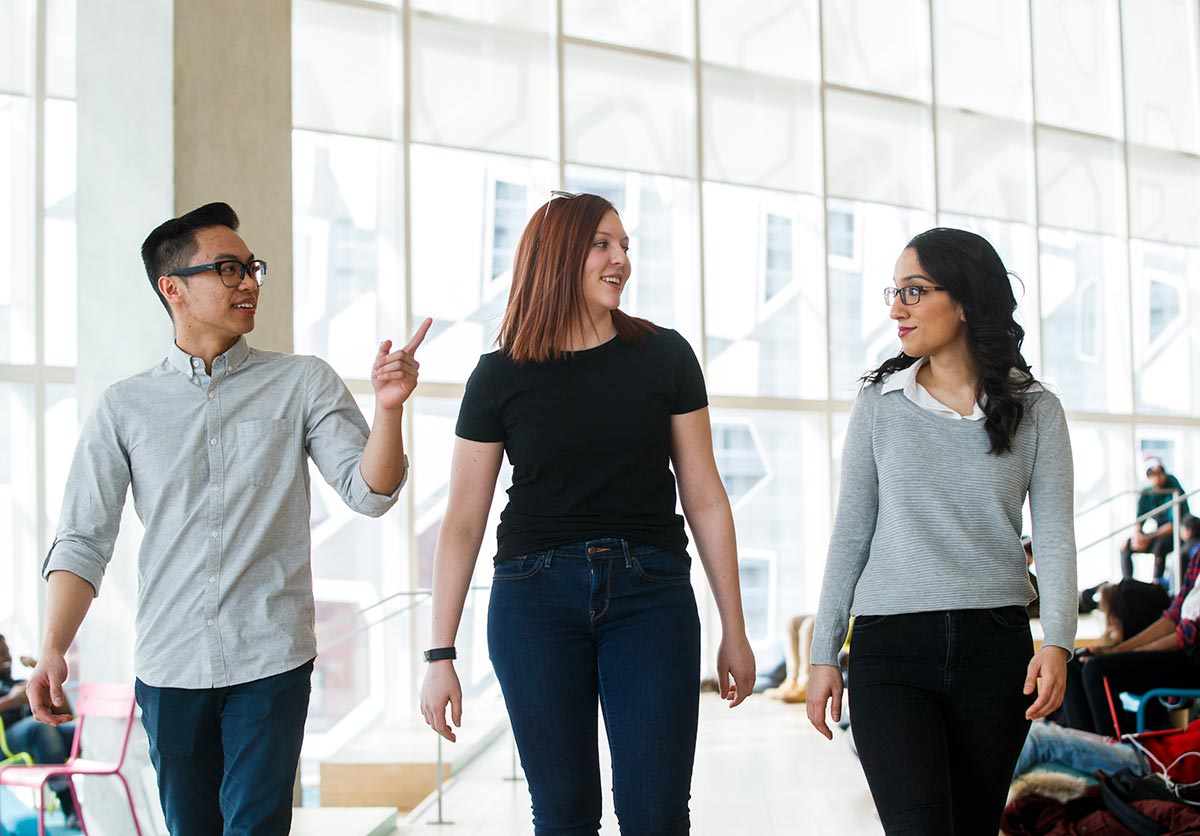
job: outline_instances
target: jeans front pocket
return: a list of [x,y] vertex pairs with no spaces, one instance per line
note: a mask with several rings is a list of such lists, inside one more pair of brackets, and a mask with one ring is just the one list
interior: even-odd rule
[[988,609],[988,612],[992,620],[997,626],[1014,631],[1029,631],[1030,622],[1027,612],[1024,607],[1013,605]]
[[504,560],[494,566],[493,581],[504,581],[521,580],[533,577],[543,568],[550,552],[536,552]]
[[690,582],[691,572],[691,561],[689,557],[661,549],[654,549],[641,553],[634,552],[631,556],[633,566],[638,576],[647,581],[659,583],[671,583]]
[[855,617],[853,624],[853,629],[857,631],[871,628],[884,622],[889,617],[886,615],[860,615]]

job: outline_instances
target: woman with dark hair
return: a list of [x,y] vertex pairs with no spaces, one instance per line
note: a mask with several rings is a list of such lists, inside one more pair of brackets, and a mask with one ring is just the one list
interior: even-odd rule
[[697,725],[701,636],[682,516],[676,515],[676,485],[720,614],[723,633],[716,659],[721,694],[735,707],[749,695],[756,674],[741,607],[731,508],[714,462],[704,381],[695,354],[679,334],[618,310],[630,274],[629,241],[615,208],[601,196],[556,194],[530,220],[516,249],[511,290],[498,341],[501,349],[482,356],[466,387],[458,419],[447,508],[434,555],[431,661],[421,693],[422,714],[435,731],[453,741],[445,710],[459,726],[462,699],[453,646],[505,451],[513,466],[513,483],[497,532],[497,550],[488,619],[488,644],[531,793],[536,834],[597,834],[602,811],[597,736],[597,701],[603,713],[612,759],[615,806],[622,834],[685,834]]
[[[990,243],[969,231],[938,228],[916,235],[902,251],[884,298],[898,327],[901,352],[867,374],[851,414],[843,450],[840,494],[815,628],[808,696],[808,719],[827,738],[826,709],[839,720],[843,686],[836,659],[854,615],[849,672],[854,704],[852,733],[882,822],[887,834],[996,834],[1013,768],[1032,719],[1047,715],[1061,703],[1067,657],[1073,647],[1076,618],[1076,577],[1072,511],[1073,475],[1070,443],[1061,402],[1037,383],[1019,350],[1025,333],[1013,317],[1016,306],[1007,271]],[[1035,655],[1025,607],[1034,597],[1021,540],[1022,507],[1028,497],[1036,543],[1044,643]]]

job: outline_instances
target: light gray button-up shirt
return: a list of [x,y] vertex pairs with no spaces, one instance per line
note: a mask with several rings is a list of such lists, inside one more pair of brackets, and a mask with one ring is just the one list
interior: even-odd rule
[[316,656],[310,553],[310,485],[306,454],[353,510],[378,517],[395,503],[403,482],[390,497],[372,493],[358,468],[369,430],[346,385],[320,358],[256,350],[242,339],[213,362],[210,378],[202,361],[173,346],[162,364],[106,388],[82,431],[68,478],[57,535],[43,566],[43,575],[62,569],[84,578],[98,591],[112,552],[128,487],[146,532],[139,553],[135,669],[140,680],[152,686],[198,689],[234,685],[291,670]]

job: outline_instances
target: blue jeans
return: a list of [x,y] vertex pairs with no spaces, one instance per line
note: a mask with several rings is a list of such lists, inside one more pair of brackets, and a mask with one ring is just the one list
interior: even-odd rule
[[596,539],[504,561],[495,568],[488,622],[489,653],[503,692],[532,800],[536,836],[596,836],[602,813],[598,747],[597,702],[603,712],[612,759],[615,808],[622,835],[661,836],[689,833],[689,798],[698,719],[700,629],[695,597],[690,582],[690,560],[686,556],[617,539]]
[[[63,764],[69,755],[75,731],[75,722],[54,726],[41,723],[32,717],[25,717],[6,729],[6,737],[10,750],[15,753],[26,752],[31,756],[36,764]],[[55,792],[65,810],[74,810],[68,780],[63,777],[49,779],[48,786]]]
[[1067,767],[1089,775],[1101,770],[1111,774],[1128,767],[1134,774],[1141,775],[1148,773],[1147,763],[1132,745],[1114,741],[1096,734],[1067,728],[1053,723],[1041,722],[1032,725],[1013,774],[1014,779],[1040,764],[1052,764]]
[[136,680],[135,691],[150,745],[150,757],[158,776],[159,794],[169,832],[175,836],[288,836],[291,826],[293,789],[310,695],[313,661],[279,675],[223,688],[205,689],[157,688]]
[[1027,667],[1033,652],[1028,616],[1021,605],[987,609],[858,616],[854,624],[849,657],[849,695],[852,708],[851,729],[884,830],[890,836],[996,836],[1012,774],[1030,723],[1023,715],[1035,698],[1022,693]]

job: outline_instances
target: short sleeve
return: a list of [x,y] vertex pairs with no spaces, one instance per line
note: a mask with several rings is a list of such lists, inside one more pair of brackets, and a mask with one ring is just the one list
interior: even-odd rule
[[505,442],[505,433],[496,399],[493,364],[499,359],[497,354],[487,354],[482,356],[467,382],[456,426],[456,436],[470,441],[487,442]]
[[708,406],[707,392],[700,364],[690,344],[684,337],[672,331],[675,366],[675,378],[676,384],[675,401],[670,410],[672,414],[685,414]]

